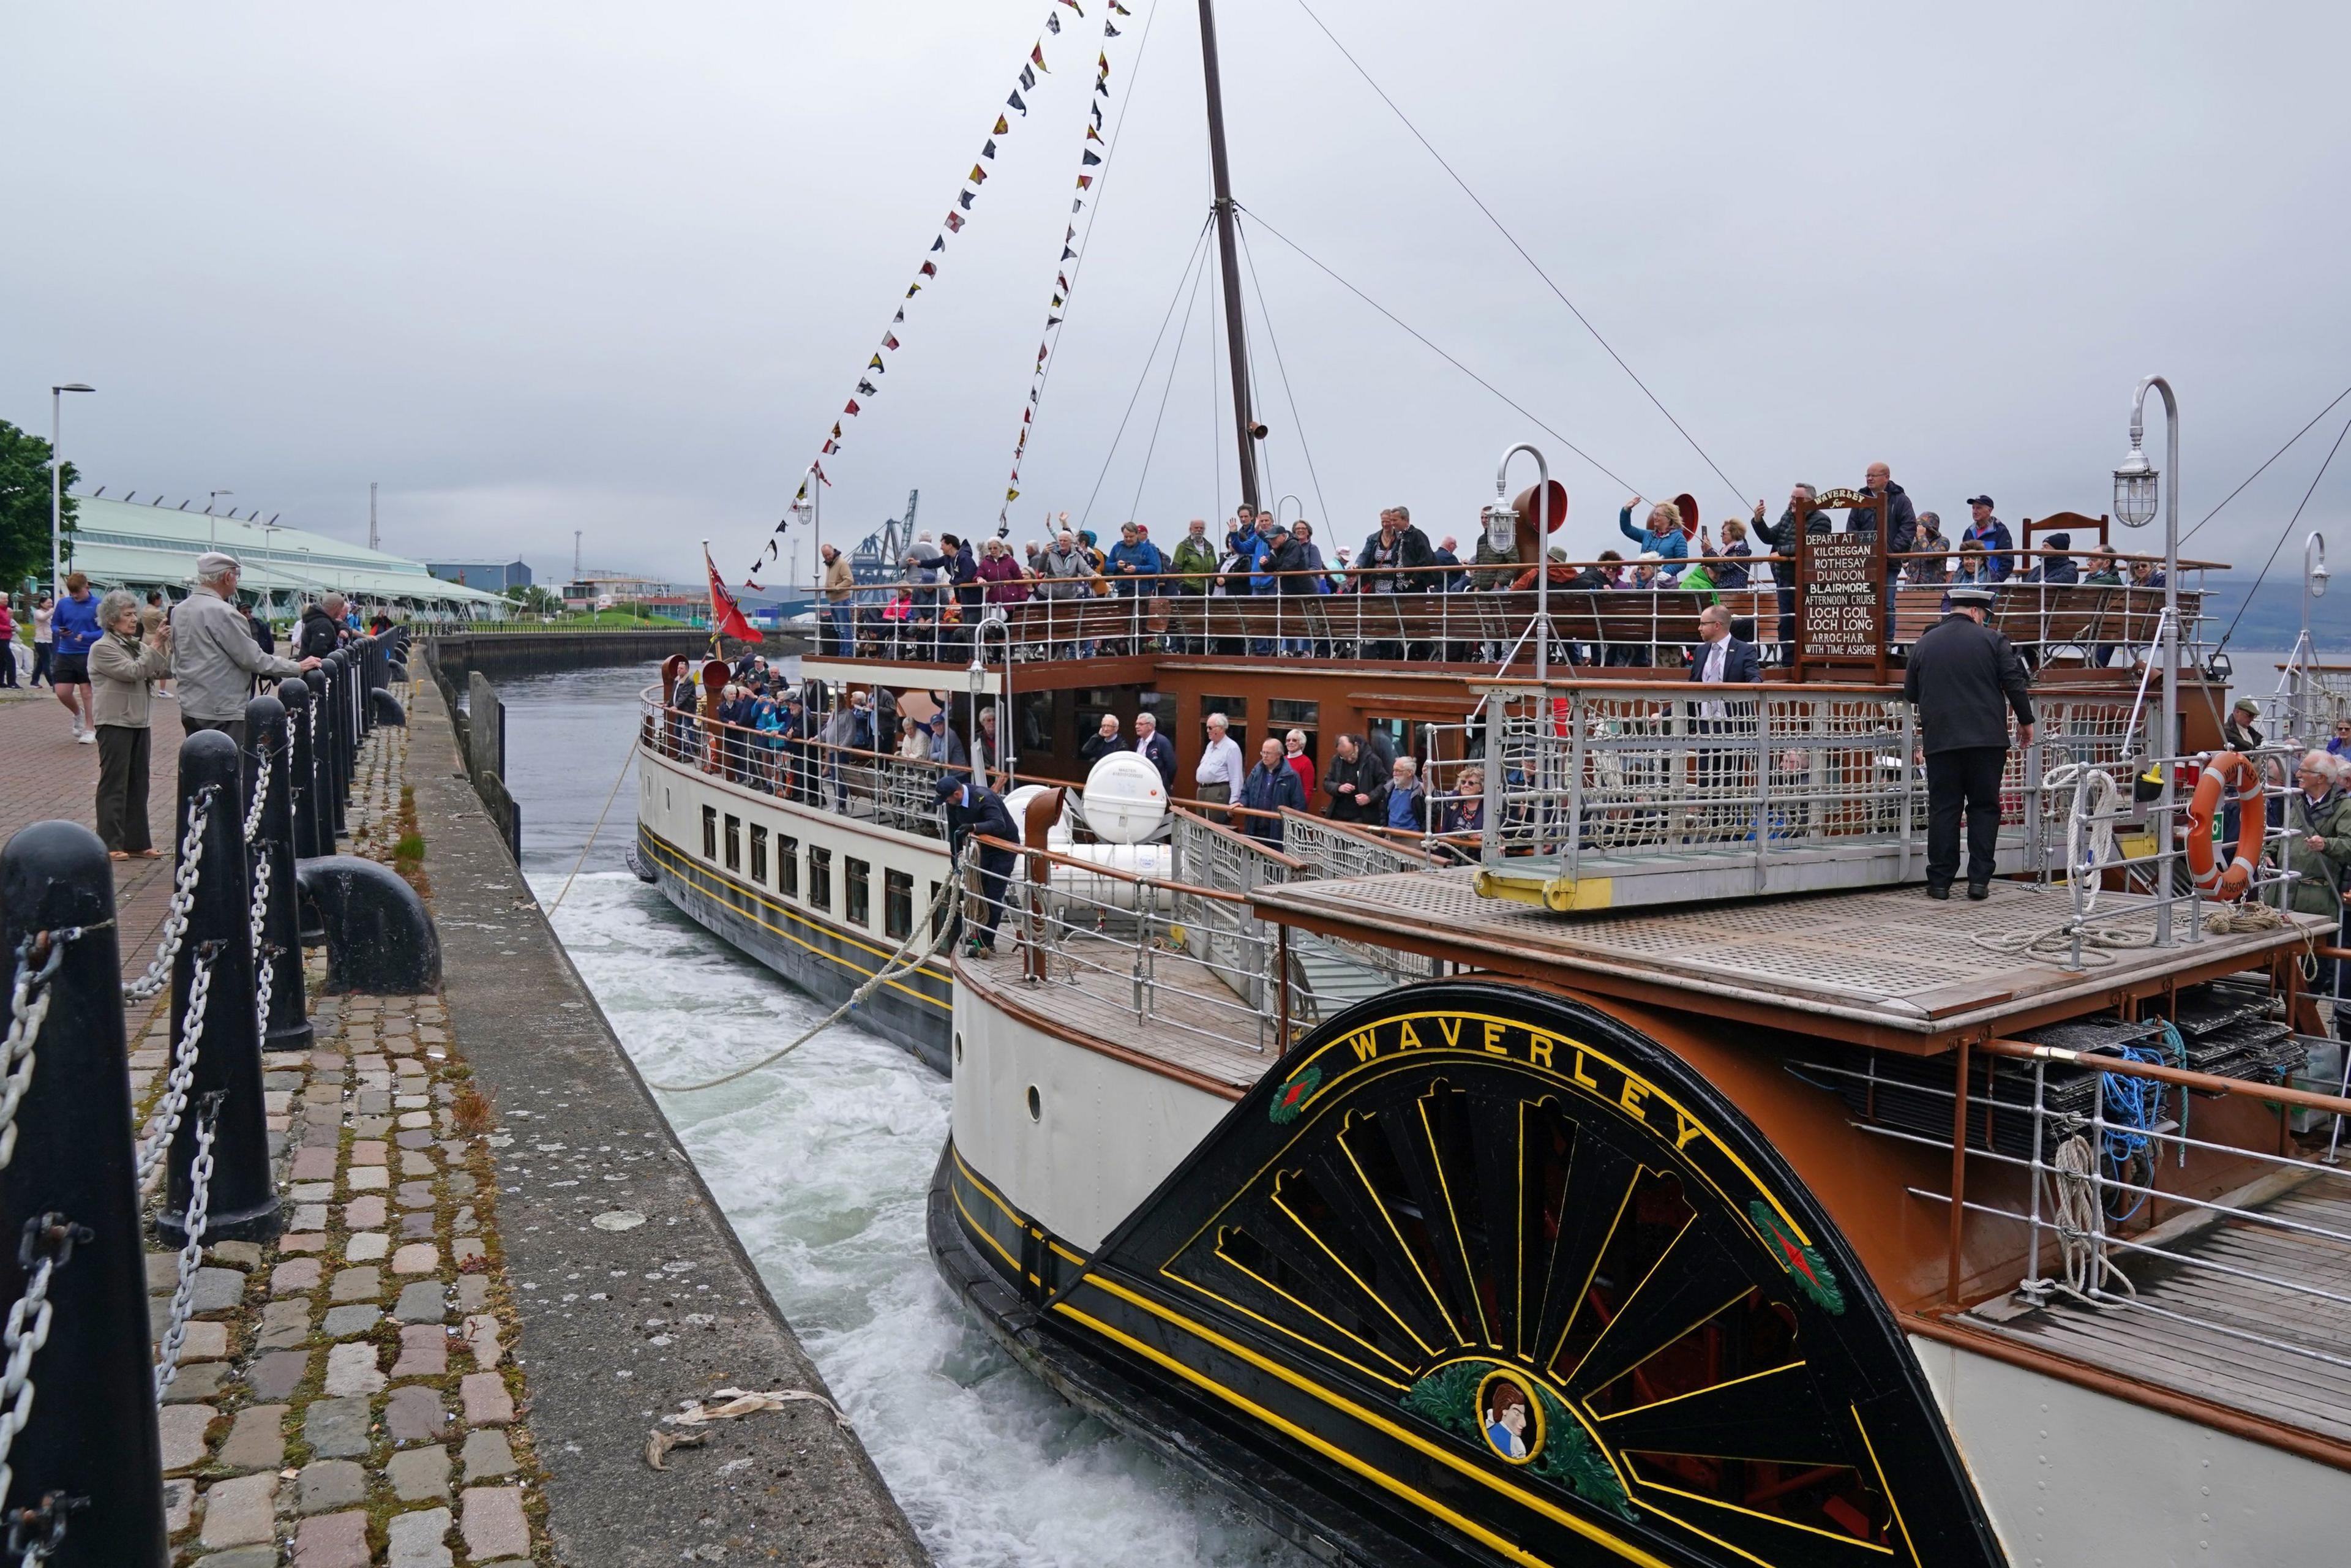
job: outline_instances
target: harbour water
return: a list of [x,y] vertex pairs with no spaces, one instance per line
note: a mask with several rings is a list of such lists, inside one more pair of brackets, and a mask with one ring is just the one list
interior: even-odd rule
[[[949,1568],[1093,1568],[1096,1563],[1255,1565],[1302,1562],[1267,1531],[1098,1422],[1081,1416],[1009,1362],[963,1314],[935,1272],[923,1238],[924,1195],[948,1124],[949,1086],[897,1047],[847,1023],[828,1029],[779,1062],[714,1092],[659,1094],[665,1113],[936,1561]],[[624,868],[633,821],[633,775],[622,779],[583,863],[580,853],[629,755],[637,693],[654,678],[650,667],[568,672],[501,685],[507,709],[507,783],[522,805],[525,868],[557,931],[643,1074],[654,1084],[697,1082],[754,1060],[801,1033],[822,1011],[767,970],[705,933]]]

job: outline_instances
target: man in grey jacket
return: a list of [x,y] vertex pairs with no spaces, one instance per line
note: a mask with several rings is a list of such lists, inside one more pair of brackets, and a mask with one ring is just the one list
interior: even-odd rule
[[297,662],[262,652],[235,602],[241,564],[225,553],[206,552],[196,562],[197,588],[175,608],[172,617],[172,675],[177,683],[184,732],[219,730],[229,734],[242,750],[246,743],[244,715],[256,677],[282,678],[298,675],[319,665],[321,660],[314,655]]

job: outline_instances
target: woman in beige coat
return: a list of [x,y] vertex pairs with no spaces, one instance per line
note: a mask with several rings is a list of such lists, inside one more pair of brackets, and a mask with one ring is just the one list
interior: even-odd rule
[[171,674],[168,627],[160,623],[142,630],[141,607],[134,595],[119,590],[105,594],[97,614],[102,635],[89,655],[99,766],[96,800],[96,828],[114,861],[157,858],[149,825],[150,717],[153,685]]

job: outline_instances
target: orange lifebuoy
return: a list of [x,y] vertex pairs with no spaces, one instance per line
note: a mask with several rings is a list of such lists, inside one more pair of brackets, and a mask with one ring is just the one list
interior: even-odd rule
[[[2224,751],[2215,755],[2201,772],[2189,810],[2190,829],[2187,847],[2189,867],[2199,893],[2233,899],[2241,897],[2250,887],[2262,856],[2267,813],[2258,770],[2251,759],[2239,752]],[[2212,827],[2224,789],[2234,779],[2230,799],[2239,808],[2241,822],[2234,857],[2224,869],[2216,864]]]

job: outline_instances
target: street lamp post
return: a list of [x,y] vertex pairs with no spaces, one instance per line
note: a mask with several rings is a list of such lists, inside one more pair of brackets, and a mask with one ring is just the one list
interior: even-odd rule
[[67,383],[52,386],[53,417],[51,453],[52,487],[52,538],[50,590],[53,596],[61,596],[61,410],[62,395],[70,392],[90,392],[96,389],[83,383]]
[[217,551],[217,517],[213,509],[218,498],[235,494],[232,490],[223,488],[210,491],[208,495],[207,517],[210,520],[211,548]]
[[[1520,443],[1504,452],[1497,469],[1496,502],[1485,513],[1490,528],[1499,514],[1509,513],[1507,477],[1510,459],[1523,452],[1532,456],[1538,465],[1535,555],[1535,580],[1537,591],[1536,633],[1536,678],[1539,685],[1548,680],[1548,646],[1552,631],[1548,612],[1548,587],[1549,572],[1548,537],[1554,521],[1550,515],[1548,463],[1542,453],[1530,444]],[[1511,514],[1510,527],[1515,528],[1515,514]]]
[[[2152,522],[2159,493],[2166,519],[2165,598],[2160,653],[2163,662],[2158,760],[2170,758],[2178,748],[2179,575],[2179,417],[2175,393],[2164,376],[2149,374],[2136,388],[2129,426],[2130,451],[2114,474],[2114,504],[2117,518],[2131,528]],[[2162,893],[2158,907],[2157,945],[2168,946],[2172,939],[2173,862],[2177,766],[2162,764],[2157,822],[2158,858]],[[2167,460],[2171,481],[2167,491],[2142,450],[2145,401],[2150,388],[2161,392],[2167,421]]]
[[2309,639],[2312,602],[2325,594],[2329,578],[2323,533],[2314,530],[2305,538],[2304,575],[2300,633],[2294,657],[2297,698],[2296,706],[2297,727],[2305,745],[2319,742],[2312,725],[2310,662],[2315,657]]

